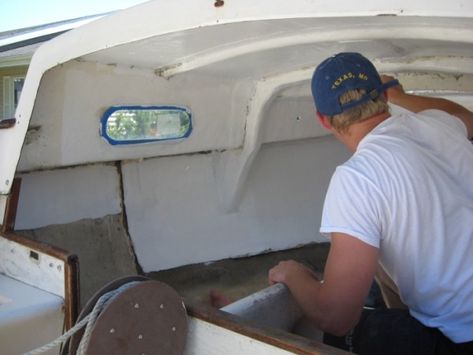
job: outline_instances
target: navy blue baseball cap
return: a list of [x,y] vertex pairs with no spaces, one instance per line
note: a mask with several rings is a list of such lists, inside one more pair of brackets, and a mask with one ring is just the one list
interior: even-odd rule
[[[327,116],[331,116],[339,114],[348,109],[370,100],[374,100],[388,88],[400,84],[396,79],[383,84],[377,71],[373,64],[366,58],[358,53],[339,53],[323,61],[316,69],[312,78],[311,88],[317,110],[320,113]],[[355,89],[365,89],[367,93],[358,100],[349,102],[342,105],[339,101],[340,96],[346,92]]]

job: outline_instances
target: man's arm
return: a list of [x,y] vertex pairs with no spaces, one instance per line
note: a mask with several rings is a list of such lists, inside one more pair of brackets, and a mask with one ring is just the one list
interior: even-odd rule
[[[409,94],[405,93],[401,85],[399,85],[387,90],[387,97],[389,101],[410,111],[417,113],[425,110],[434,109],[441,110],[459,118],[466,126],[468,134],[468,138],[472,140],[473,134],[473,112],[458,104],[447,99],[421,96]],[[382,75],[381,78],[384,83],[392,80],[395,78],[386,75]]]
[[324,283],[317,280],[313,272],[301,264],[294,261],[286,261],[280,263],[269,271],[269,279],[270,283],[282,282],[287,286],[304,312],[321,330],[336,335],[343,335],[347,333],[356,325],[366,298],[369,292],[378,264],[378,249],[367,244],[349,235],[341,233],[332,233],[331,238],[332,242],[324,273]]

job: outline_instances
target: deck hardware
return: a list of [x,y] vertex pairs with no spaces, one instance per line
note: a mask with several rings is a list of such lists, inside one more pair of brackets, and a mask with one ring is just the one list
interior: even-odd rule
[[[168,285],[139,276],[117,279],[106,285],[90,300],[82,311],[75,326],[69,331],[41,348],[49,350],[68,340],[68,349],[71,354],[87,352],[96,354],[109,353],[119,353],[123,346],[120,334],[129,334],[137,337],[131,343],[134,349],[128,349],[130,353],[143,354],[152,352],[155,348],[163,349],[163,354],[180,354],[184,353],[185,338],[187,334],[187,310],[181,308],[182,298]],[[152,335],[169,329],[173,326],[176,330],[172,337],[168,337],[163,340]],[[166,302],[166,309],[157,317],[143,317],[143,313],[158,312],[157,308],[161,305],[163,309]],[[139,305],[140,313],[133,310],[135,305]],[[82,333],[75,333],[80,329],[87,325]],[[113,326],[120,323],[120,332]],[[111,350],[104,353],[103,348]]]
[[36,260],[34,261],[39,261],[39,254],[36,252],[32,250],[30,250],[30,255],[29,253],[30,258]]

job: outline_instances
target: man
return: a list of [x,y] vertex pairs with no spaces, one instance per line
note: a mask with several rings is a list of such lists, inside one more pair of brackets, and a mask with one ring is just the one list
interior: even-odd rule
[[[382,80],[372,63],[358,53],[341,53],[327,59],[318,66],[312,79],[312,90],[320,123],[353,152],[353,156],[336,170],[331,180],[325,201],[320,232],[330,237],[331,245],[322,282],[308,268],[294,261],[281,262],[269,271],[269,283],[283,282],[287,286],[308,317],[324,332],[339,336],[349,333],[354,326],[354,350],[362,354],[394,354],[473,353],[473,145],[468,141],[473,135],[473,113],[461,106],[448,100],[406,94],[398,82],[385,75]],[[380,284],[388,306],[405,304],[409,310],[391,309],[374,311],[361,317],[364,302],[377,271],[384,276]],[[405,109],[402,114],[391,116],[386,99]]]

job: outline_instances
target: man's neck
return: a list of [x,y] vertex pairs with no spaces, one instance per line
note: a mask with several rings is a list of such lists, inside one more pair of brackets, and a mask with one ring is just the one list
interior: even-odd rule
[[369,118],[353,124],[349,126],[348,130],[345,132],[335,132],[335,134],[339,140],[343,142],[347,146],[350,151],[355,152],[361,140],[378,125],[385,120],[391,116],[389,112],[385,112],[380,114],[373,116]]

